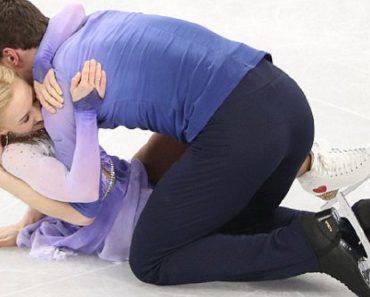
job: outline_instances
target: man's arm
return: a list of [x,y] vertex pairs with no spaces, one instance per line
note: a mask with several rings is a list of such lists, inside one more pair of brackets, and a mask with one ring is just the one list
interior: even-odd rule
[[141,161],[145,167],[147,172],[149,181],[153,184],[156,184],[165,173],[172,165],[175,162],[180,158],[185,151],[187,147],[187,145],[174,139],[162,134],[154,133],[147,142],[133,157],[133,159],[137,159]]

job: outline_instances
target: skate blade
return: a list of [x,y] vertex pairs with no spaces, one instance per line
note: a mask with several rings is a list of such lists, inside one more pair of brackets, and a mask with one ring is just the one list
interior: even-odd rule
[[352,209],[347,200],[346,196],[362,185],[364,183],[370,178],[370,176],[364,180],[337,193],[336,197],[323,205],[320,209],[326,209],[330,208],[335,207],[340,217],[343,217],[347,219],[354,229],[366,254],[366,258],[363,258],[359,263],[359,267],[365,278],[370,283],[370,244],[368,239],[358,221]]

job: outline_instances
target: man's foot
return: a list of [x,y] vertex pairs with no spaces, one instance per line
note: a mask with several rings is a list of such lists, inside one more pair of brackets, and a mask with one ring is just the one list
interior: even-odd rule
[[358,201],[352,206],[352,209],[356,216],[359,222],[367,237],[370,238],[370,200],[369,198],[365,198]]
[[359,296],[370,296],[370,288],[369,271],[366,267],[363,257],[349,244],[342,238],[340,231],[339,217],[334,209],[330,209],[318,213],[314,215],[302,215],[301,221],[305,234],[313,249],[318,259],[321,272],[329,275],[336,279],[345,285],[354,293]]
[[311,153],[312,161],[310,170],[298,178],[301,185],[306,191],[319,197],[325,200],[329,200],[335,197],[339,189],[345,187],[358,183],[370,177],[370,145],[348,149],[330,148],[327,142],[324,141],[314,142]]

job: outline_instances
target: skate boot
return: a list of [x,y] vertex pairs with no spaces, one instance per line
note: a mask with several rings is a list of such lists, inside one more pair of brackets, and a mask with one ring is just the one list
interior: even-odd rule
[[352,209],[356,216],[360,224],[368,239],[370,238],[370,199],[361,199],[352,206]]
[[346,242],[343,238],[340,231],[340,219],[337,213],[334,209],[329,209],[318,213],[305,215],[301,216],[301,221],[305,234],[313,249],[317,257],[319,264],[320,272],[327,274],[336,279],[348,287],[352,292],[361,297],[370,296],[369,268],[364,263],[364,258],[358,253],[356,249]]
[[345,187],[355,184],[370,177],[370,145],[348,149],[330,148],[329,144],[324,141],[319,141],[314,143],[311,153],[312,161],[310,170],[298,178],[301,185],[306,191],[319,197],[325,200],[329,200],[335,197],[339,189]]

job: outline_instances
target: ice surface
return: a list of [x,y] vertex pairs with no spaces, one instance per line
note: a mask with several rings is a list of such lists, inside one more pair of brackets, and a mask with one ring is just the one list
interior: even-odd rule
[[[370,141],[370,24],[369,20],[370,0],[343,1],[339,0],[260,0],[256,1],[246,0],[159,0],[153,1],[145,0],[107,1],[82,0],[88,12],[103,9],[120,9],[173,16],[201,24],[227,37],[244,42],[272,53],[275,64],[290,74],[300,85],[310,101],[316,121],[316,136],[329,139],[332,143],[342,146],[350,146]],[[46,296],[78,297],[83,296],[144,296],[149,297],[220,296],[287,297],[300,296],[354,296],[345,287],[329,277],[318,274],[305,275],[282,281],[253,283],[230,283],[224,282],[168,287],[157,287],[144,284],[136,280],[126,263],[122,264],[109,263],[90,256],[79,256],[64,262],[51,262],[31,259],[25,250],[13,249],[1,249],[0,254],[0,297],[11,296],[41,297]],[[143,144],[151,133],[120,128],[113,131],[100,131],[101,141],[108,152],[128,158]],[[0,225],[16,222],[22,214],[24,206],[5,192],[0,192]],[[294,184],[283,205],[310,210],[319,210],[321,202],[303,192],[298,184]],[[35,4],[50,17],[70,1],[33,0]],[[350,203],[370,195],[369,183],[350,196]]]

